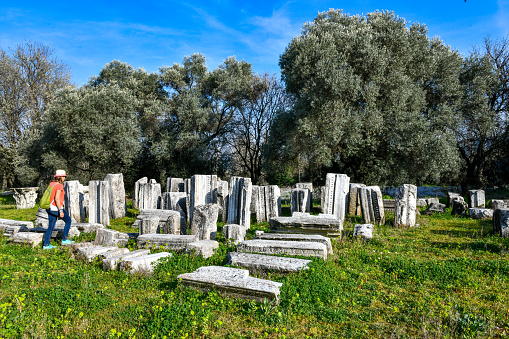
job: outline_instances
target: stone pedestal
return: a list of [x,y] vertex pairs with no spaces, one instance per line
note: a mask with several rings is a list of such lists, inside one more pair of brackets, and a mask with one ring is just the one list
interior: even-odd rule
[[468,201],[469,205],[469,208],[472,208],[485,207],[485,191],[483,190],[477,189],[479,190],[469,190],[469,197]]
[[291,190],[291,203],[290,201],[292,215],[295,212],[310,212],[311,206],[311,195],[309,189],[295,188]]
[[109,226],[110,222],[109,205],[109,183],[105,181],[89,181],[89,223],[97,223],[101,224],[105,226]]
[[199,205],[195,206],[194,211],[193,217],[191,225],[191,234],[198,236],[198,240],[215,240],[217,231],[217,223],[219,208],[217,205],[211,204],[206,205]]
[[343,174],[338,174],[328,173],[326,177],[326,181],[324,199],[324,203],[323,210],[324,214],[333,215],[339,220],[344,221],[346,212],[346,207],[347,197],[349,190],[349,185],[350,179],[347,175]]
[[146,177],[144,177],[135,182],[133,195],[132,200],[132,205],[134,209],[139,209],[139,204],[138,204],[140,199],[139,196],[140,188],[140,184],[143,184],[148,182],[148,178]]
[[125,217],[127,212],[126,197],[123,176],[122,172],[117,174],[107,174],[104,181],[108,182],[109,186],[109,202],[110,216],[112,219],[116,219]]
[[416,211],[417,187],[414,185],[408,184],[404,184],[397,188],[395,194],[396,201],[395,214],[395,226],[403,226],[416,227]]
[[147,209],[160,209],[161,205],[161,186],[158,182],[157,184],[153,178],[147,183],[141,183],[139,186],[139,197],[138,206],[140,210]]
[[27,187],[25,188],[11,188],[14,192],[13,196],[16,202],[16,209],[29,209],[35,207],[36,200],[38,187]]
[[385,223],[384,203],[382,197],[381,189],[377,186],[369,186],[367,187],[359,187],[357,188],[359,195],[363,220],[365,224],[372,224],[381,225]]

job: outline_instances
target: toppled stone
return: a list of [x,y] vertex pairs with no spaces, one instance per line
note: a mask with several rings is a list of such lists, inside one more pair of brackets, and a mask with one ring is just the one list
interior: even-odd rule
[[107,252],[110,251],[118,249],[117,247],[107,246],[88,246],[86,247],[81,247],[77,249],[76,254],[77,258],[84,260],[88,260],[89,262],[93,260],[99,255]]
[[477,219],[492,220],[494,211],[492,209],[484,208],[470,208],[469,210],[469,214],[472,219]]
[[246,233],[246,229],[243,226],[235,224],[228,224],[223,226],[223,239],[231,241],[235,244],[237,244],[242,241],[244,241]]
[[304,270],[309,269],[308,264],[311,263],[311,260],[302,259],[286,257],[271,256],[258,254],[234,252],[230,252],[228,256],[228,264],[237,266],[248,269],[250,273],[254,274],[263,273],[270,271],[283,272],[297,272],[304,269]]
[[147,255],[127,258],[122,259],[120,266],[120,270],[124,271],[128,271],[130,273],[141,273],[143,274],[148,273],[152,273],[157,265],[159,260],[166,257],[171,257],[173,254],[166,252],[162,252],[158,253],[152,254]]
[[9,238],[20,232],[28,232],[29,230],[26,226],[22,225],[24,226],[7,226],[4,228],[4,232],[3,234],[4,236]]
[[466,215],[466,213],[468,209],[468,207],[466,203],[463,198],[463,197],[459,196],[461,197],[456,197],[452,202],[452,208],[451,215],[467,216]]
[[503,237],[505,238],[509,238],[509,209],[498,209],[494,211],[493,222],[493,229],[494,233],[498,234]]
[[277,232],[300,233],[305,233],[335,236],[341,237],[341,232],[343,228],[343,224],[341,220],[334,217],[336,216],[322,214],[318,216],[312,215],[305,213],[294,213],[292,217],[281,217],[271,218],[269,222],[271,230]]
[[186,248],[187,252],[197,254],[195,255],[200,255],[204,258],[208,258],[212,256],[216,252],[219,247],[219,243],[217,241],[211,240],[198,240],[200,241],[193,242],[188,244]]
[[446,205],[445,204],[437,203],[431,203],[427,209],[422,213],[425,215],[431,215],[435,213],[445,213],[446,207]]
[[264,234],[265,232],[260,230],[256,230],[258,231],[255,231],[255,236],[260,236]]
[[96,233],[96,237],[94,241],[94,244],[98,245],[123,247],[127,245],[129,237],[126,233],[119,232],[111,229],[101,228],[103,229],[98,229]]
[[115,248],[115,249],[99,254],[98,257],[100,259],[103,261],[106,259],[107,260],[117,256],[123,255],[131,251],[127,248]]
[[240,252],[268,254],[291,255],[296,256],[312,256],[321,258],[325,260],[327,257],[327,247],[322,243],[313,242],[293,241],[257,240],[248,240],[238,244],[237,251]]
[[95,232],[100,228],[104,228],[104,225],[96,223],[71,223],[71,227],[76,227],[80,232],[87,233],[91,233]]
[[191,234],[197,235],[199,240],[215,240],[217,231],[217,222],[219,210],[218,205],[209,204],[205,205],[195,205],[193,215],[191,226]]
[[372,239],[373,237],[373,231],[374,227],[373,224],[356,224],[354,227],[353,236],[354,238],[358,237],[359,238],[368,239]]
[[[48,215],[46,210],[39,207],[38,211],[36,212],[35,227],[48,227],[49,222],[48,219]],[[61,219],[57,219],[55,226],[58,227],[60,226],[63,227],[65,226],[65,222]]]
[[312,234],[303,234],[281,233],[264,233],[261,235],[255,235],[254,239],[264,240],[287,241],[293,241],[314,242],[321,243],[325,245],[327,249],[328,255],[332,255],[333,251],[331,242],[330,238],[320,235]]
[[36,233],[22,232],[20,233],[18,232],[11,237],[10,240],[12,243],[21,244],[30,244],[32,248],[36,247],[38,245],[43,241],[44,235],[45,234]]
[[217,266],[201,267],[191,273],[182,274],[178,276],[180,283],[185,286],[204,291],[216,290],[220,294],[224,296],[228,296],[245,299],[255,300],[261,302],[265,300],[274,300],[277,304],[282,283],[250,277],[248,270]]
[[125,253],[103,259],[103,269],[104,271],[113,270],[117,270],[122,259],[128,259],[143,256],[149,255],[151,250],[147,249],[139,249],[141,250],[137,250],[129,252],[129,251]]
[[468,202],[469,208],[485,207],[485,191],[483,190],[477,189],[479,190],[469,190]]
[[452,192],[447,192],[447,207],[452,207],[453,205],[453,201],[460,198],[464,200],[462,196],[458,193]]
[[198,240],[196,235],[183,235],[161,234],[147,234],[138,236],[137,240],[138,248],[160,248],[174,250],[184,250],[188,244],[194,242]]
[[509,204],[504,200],[498,199],[494,199],[490,201],[490,208],[494,210],[498,209],[502,209],[509,208]]
[[7,219],[0,219],[0,230],[1,232],[5,232],[5,229],[9,226],[23,226],[27,228],[33,228],[34,226],[35,225],[31,222],[26,221],[22,221]]
[[397,188],[395,195],[396,201],[395,216],[395,220],[394,222],[395,226],[403,226],[416,227],[416,210],[417,187],[414,185],[408,184],[404,184]]

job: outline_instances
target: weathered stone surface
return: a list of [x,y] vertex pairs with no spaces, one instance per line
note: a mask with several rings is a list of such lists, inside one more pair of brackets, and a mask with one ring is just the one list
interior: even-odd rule
[[96,223],[71,223],[71,227],[76,227],[80,232],[87,233],[92,233],[97,231],[97,229],[102,228],[104,228],[104,225]]
[[[65,226],[55,226],[55,227],[52,233],[51,238],[55,239],[63,237],[64,229]],[[70,239],[74,239],[72,238],[77,237],[80,235],[80,231],[75,226],[71,226],[69,230],[68,237]],[[37,227],[33,228],[27,230],[30,232],[39,233],[46,233],[48,227]]]
[[161,186],[158,182],[157,184],[153,178],[147,183],[141,183],[139,186],[139,198],[138,205],[140,210],[145,209],[157,209],[161,208],[162,201],[161,194]]
[[485,219],[489,220],[493,218],[493,212],[495,212],[491,209],[485,208],[470,208],[469,210],[469,214],[471,218],[476,219]]
[[10,240],[12,243],[21,244],[29,244],[33,248],[37,246],[43,241],[44,236],[45,235],[41,233],[19,232],[11,236]]
[[311,206],[311,193],[309,189],[295,188],[291,190],[291,200],[290,205],[292,214],[295,212],[310,212]]
[[111,257],[103,259],[103,269],[104,271],[113,270],[117,270],[122,259],[128,259],[143,256],[149,255],[151,250],[147,249],[139,249],[141,250],[137,250],[125,253]]
[[5,228],[8,226],[23,226],[27,228],[33,228],[35,223],[27,221],[22,221],[7,219],[0,219],[0,230],[1,230],[3,226],[3,231],[5,231]]
[[196,235],[183,235],[161,234],[147,234],[138,236],[137,240],[138,248],[160,248],[174,250],[185,250],[187,244],[194,242],[198,240]]
[[26,187],[24,188],[10,188],[14,192],[13,196],[16,202],[16,209],[29,209],[35,207],[36,200],[38,187]]
[[485,207],[485,191],[483,190],[478,189],[476,190],[469,190],[469,198],[468,200],[469,208]]
[[369,224],[357,224],[354,226],[353,237],[357,237],[365,239],[372,239],[373,237],[373,231],[374,227],[373,224],[367,223]]
[[384,213],[389,213],[387,212],[394,213],[395,211],[396,201],[393,199],[383,199]]
[[282,233],[264,233],[260,235],[255,235],[254,240],[263,240],[286,241],[293,241],[314,242],[321,243],[325,245],[327,249],[328,255],[332,255],[333,253],[331,239],[327,237],[321,235],[311,234],[304,234]]
[[309,269],[308,265],[312,260],[284,257],[272,256],[250,253],[230,252],[228,256],[228,264],[237,266],[248,269],[251,274],[265,273],[271,271],[286,273],[287,272],[297,272],[304,269]]
[[345,218],[347,205],[347,197],[349,190],[349,185],[350,179],[347,175],[343,174],[338,174],[328,173],[326,177],[325,191],[324,202],[324,206],[323,210],[324,214],[334,215],[335,217],[343,222]]
[[246,230],[244,226],[236,224],[228,224],[223,226],[223,239],[231,241],[235,244],[237,244],[240,242],[245,240]]
[[498,199],[494,199],[490,201],[490,208],[494,210],[498,209],[502,209],[509,208],[509,204],[504,200]]
[[163,209],[179,211],[186,213],[186,204],[187,194],[184,192],[165,192],[163,195]]
[[94,241],[94,245],[113,246],[122,247],[127,245],[129,237],[126,233],[119,232],[111,229],[102,228],[97,230],[96,237]]
[[438,198],[426,198],[425,197],[426,205],[430,205],[434,203],[437,204],[439,204],[440,203]]
[[126,196],[123,177],[123,173],[118,173],[116,174],[107,174],[104,181],[108,182],[109,200],[109,206],[110,218],[115,219],[121,218],[126,216],[127,210],[126,200]]
[[505,238],[509,238],[509,209],[498,209],[494,211],[493,222],[493,227],[494,233],[498,234]]
[[145,215],[147,216],[142,217],[139,228],[139,233],[140,235],[147,234],[153,234],[160,233],[159,222],[160,224],[160,218],[157,216],[149,215]]
[[87,219],[89,210],[89,186],[85,186],[80,183],[78,187],[79,195],[80,216],[81,221],[83,222]]
[[294,213],[292,217],[283,217],[271,218],[269,223],[271,231],[290,233],[306,233],[336,236],[341,237],[341,232],[343,228],[343,224],[342,221],[331,215],[320,214],[319,216],[311,215],[304,213]]
[[459,196],[461,197],[457,197],[452,200],[452,208],[451,215],[467,216],[466,215],[466,213],[468,209],[467,203],[464,201],[463,197]]
[[395,217],[395,226],[403,226],[416,227],[416,211],[417,187],[414,185],[408,184],[404,184],[397,188],[395,195],[396,200]]
[[230,181],[230,185],[228,201],[228,224],[238,224],[243,226],[247,229],[250,229],[250,209],[252,190],[251,178],[234,177],[233,176]]
[[217,184],[218,180],[216,175],[195,175],[191,177],[190,185],[191,186],[189,198],[190,202],[189,206],[190,220],[191,224],[194,214],[194,208],[199,205],[213,204],[217,204]]
[[81,219],[82,216],[80,204],[80,184],[78,180],[72,181],[66,181],[63,183],[64,193],[65,191],[64,200],[64,208],[68,213],[71,218],[78,222],[85,221]]
[[193,242],[188,244],[186,248],[187,252],[202,256],[204,258],[208,258],[212,256],[216,252],[219,247],[219,243],[217,241],[213,240],[198,240],[200,241]]
[[277,303],[282,283],[250,277],[248,270],[217,266],[201,267],[191,273],[182,274],[177,277],[182,285],[205,291],[215,290],[220,294],[224,296],[228,296],[245,299],[255,300],[261,302],[265,300],[275,300]]
[[195,205],[193,215],[191,226],[191,234],[197,235],[199,240],[215,240],[217,231],[217,223],[219,208],[217,205],[207,204],[209,205]]
[[237,251],[240,252],[268,254],[291,255],[296,256],[311,256],[327,259],[327,247],[322,243],[298,241],[285,241],[263,240],[248,240],[238,244]]
[[377,186],[367,186],[357,188],[360,202],[363,219],[365,223],[371,223],[379,225],[385,224],[385,217],[384,202],[382,198],[382,194],[380,188]]
[[104,181],[89,181],[89,223],[99,223],[105,226],[109,226],[110,222],[109,203],[109,186],[108,182]]
[[431,203],[427,209],[422,213],[425,215],[431,215],[435,213],[445,213],[446,208],[445,204],[437,203]]
[[349,186],[349,192],[347,197],[348,205],[347,211],[348,215],[357,216],[362,216],[361,203],[360,199],[359,190],[362,187],[366,187],[366,185],[358,183],[350,183]]
[[157,265],[160,259],[173,256],[172,254],[167,252],[162,252],[158,253],[142,256],[133,257],[122,259],[120,265],[120,270],[124,271],[128,271],[130,273],[152,273]]
[[451,192],[447,192],[447,207],[452,207],[453,205],[453,201],[459,198],[463,199],[463,198],[459,193]]
[[[48,215],[46,210],[39,207],[38,211],[36,212],[35,227],[48,227],[48,223],[49,223],[48,219]],[[62,219],[57,219],[56,223],[56,227],[60,227],[58,226],[64,227],[65,223]],[[71,218],[72,222],[74,222],[74,218]]]
[[228,205],[229,183],[226,181],[220,180],[222,181],[218,181],[217,192],[217,202],[219,207],[220,205],[220,211],[221,219],[223,222],[227,222]]
[[123,255],[131,251],[129,249],[124,247],[125,248],[116,248],[112,250],[102,253],[98,254],[98,258],[103,261],[106,259],[107,260],[117,256]]
[[183,212],[180,211],[168,210],[150,209],[141,210],[136,220],[133,224],[132,227],[136,228],[140,226],[141,220],[146,217],[153,216],[158,216],[160,221],[159,222],[159,230],[162,230],[163,233],[170,234],[180,234],[187,235],[187,228],[185,216]]
[[419,207],[423,207],[427,206],[427,204],[426,199],[420,198],[416,200],[416,206]]
[[140,199],[139,195],[140,191],[140,184],[146,183],[148,182],[148,178],[147,177],[143,177],[135,182],[133,195],[132,200],[132,205],[134,209],[139,209],[139,203]]
[[166,192],[178,192],[185,193],[184,180],[183,178],[174,178],[168,177],[167,180],[166,188]]
[[94,259],[99,255],[107,252],[110,251],[118,249],[117,247],[111,246],[102,246],[98,245],[100,246],[92,246],[82,247],[78,248],[76,254],[77,258],[84,260],[92,261]]
[[26,226],[22,225],[23,226],[13,226],[5,225],[3,226],[2,227],[4,236],[9,238],[20,232],[28,232],[29,230]]

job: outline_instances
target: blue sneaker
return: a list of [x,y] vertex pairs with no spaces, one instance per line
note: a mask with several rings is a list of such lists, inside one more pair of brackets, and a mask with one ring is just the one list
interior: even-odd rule
[[75,243],[75,242],[68,239],[66,240],[64,240],[60,243],[63,245],[70,245]]
[[57,248],[56,246],[52,246],[51,244],[47,246],[43,246],[43,250],[45,250]]

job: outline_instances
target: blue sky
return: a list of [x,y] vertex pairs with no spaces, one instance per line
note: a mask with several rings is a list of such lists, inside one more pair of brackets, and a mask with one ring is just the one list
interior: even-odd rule
[[160,67],[182,62],[183,57],[198,52],[206,56],[209,70],[215,69],[226,57],[233,56],[251,63],[255,72],[279,73],[278,60],[291,39],[299,34],[304,23],[313,20],[319,12],[326,11],[330,8],[341,9],[350,14],[364,14],[377,10],[391,10],[411,23],[418,22],[427,25],[430,37],[437,36],[464,56],[469,54],[474,46],[481,46],[486,35],[498,40],[509,35],[509,0],[458,0],[352,1],[238,1],[222,0],[200,1],[128,1],[25,1],[10,1],[0,0],[0,48],[4,50],[13,49],[25,40],[41,42],[52,47],[57,57],[70,66],[73,84],[82,85],[92,76],[97,75],[104,65],[115,59],[154,73]]

